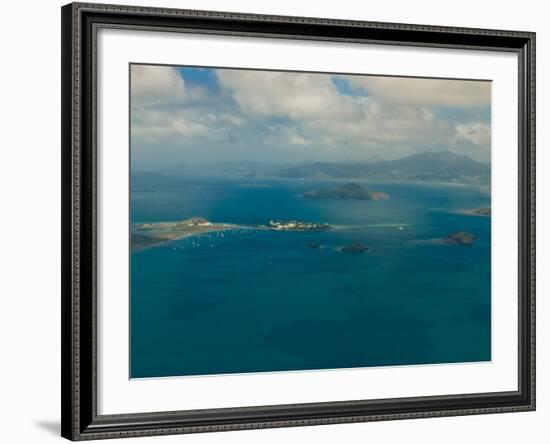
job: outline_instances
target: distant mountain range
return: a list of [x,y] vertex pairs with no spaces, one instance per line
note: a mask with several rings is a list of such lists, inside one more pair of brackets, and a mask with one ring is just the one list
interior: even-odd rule
[[285,168],[279,171],[278,176],[287,178],[344,179],[401,180],[451,182],[484,185],[488,185],[490,181],[490,164],[476,161],[465,155],[456,154],[449,151],[433,152],[426,151],[395,160],[364,163],[351,163],[317,162]]

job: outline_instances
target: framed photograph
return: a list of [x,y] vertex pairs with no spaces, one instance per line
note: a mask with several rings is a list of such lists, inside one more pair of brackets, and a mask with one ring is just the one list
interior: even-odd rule
[[75,3],[62,7],[62,436],[77,440],[524,411],[535,409],[535,34],[525,32]]

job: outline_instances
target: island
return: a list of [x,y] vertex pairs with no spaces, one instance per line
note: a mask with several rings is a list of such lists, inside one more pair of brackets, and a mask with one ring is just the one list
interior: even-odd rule
[[310,190],[302,194],[300,197],[312,199],[323,199],[327,198],[340,199],[378,200],[385,200],[390,198],[389,194],[378,191],[368,191],[358,184],[353,182],[332,188]]
[[474,242],[478,237],[470,232],[464,231],[457,231],[459,232],[454,232],[450,234],[441,240],[442,243],[448,244],[452,244],[470,246],[474,244]]
[[342,248],[341,249],[342,252],[353,253],[362,253],[368,250],[369,249],[367,246],[360,242],[354,242],[354,243],[347,245]]
[[331,228],[329,224],[291,220],[270,220],[267,225],[268,229],[280,231],[322,231],[327,230]]

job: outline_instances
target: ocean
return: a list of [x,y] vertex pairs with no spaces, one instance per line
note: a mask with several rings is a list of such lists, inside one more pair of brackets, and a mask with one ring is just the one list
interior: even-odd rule
[[[491,205],[488,190],[464,185],[393,182],[355,181],[368,190],[388,192],[392,199],[376,201],[341,199],[308,199],[298,196],[303,192],[350,182],[329,180],[252,179],[225,177],[184,176],[173,170],[132,174],[131,223],[177,221],[200,215],[208,220],[249,226],[262,225],[275,218],[328,223],[335,229],[320,232],[278,232],[248,228],[200,235],[166,243],[131,254],[130,373],[132,378],[449,363],[487,361],[491,360],[491,298],[490,283],[491,217],[467,215],[462,211]],[[438,240],[453,232],[465,230],[479,237],[472,246],[444,244]],[[353,242],[362,242],[370,248],[364,253],[344,253],[340,248]],[[319,249],[306,246],[311,242],[321,245]]]

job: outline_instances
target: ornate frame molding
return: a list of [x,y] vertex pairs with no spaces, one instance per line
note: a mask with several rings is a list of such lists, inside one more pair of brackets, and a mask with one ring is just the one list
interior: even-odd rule
[[[296,17],[78,3],[73,3],[62,7],[62,418],[62,436],[72,440],[80,440],[327,424],[524,411],[535,410],[535,33],[525,32]],[[285,38],[503,51],[516,52],[519,62],[519,203],[520,225],[518,240],[520,246],[518,299],[519,305],[519,391],[513,392],[359,401],[204,410],[98,416],[97,410],[96,351],[96,147],[95,130],[96,120],[95,50],[96,32],[99,27],[140,30],[223,34],[275,38]]]

